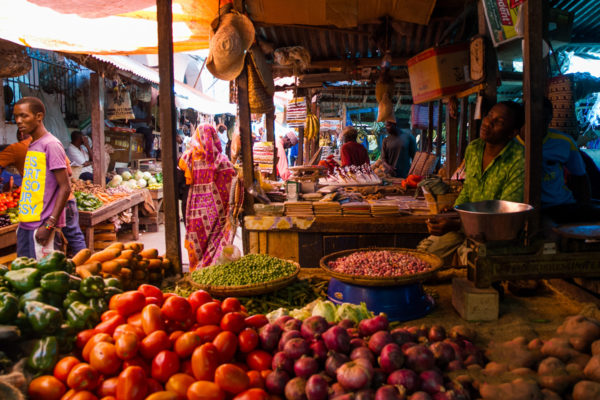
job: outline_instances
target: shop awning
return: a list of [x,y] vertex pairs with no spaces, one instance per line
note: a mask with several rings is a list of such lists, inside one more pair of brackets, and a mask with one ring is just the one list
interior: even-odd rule
[[[179,108],[192,108],[205,114],[215,115],[216,114],[236,114],[236,105],[234,104],[220,102],[195,89],[188,85],[176,80],[174,89],[176,105]],[[116,55],[93,55],[99,60],[111,64],[122,70],[127,71],[158,85],[159,83],[159,72],[140,63],[126,56]]]
[[[31,47],[63,52],[97,54],[148,54],[157,53],[156,0],[2,0],[0,4],[0,38]],[[283,24],[328,25],[347,28],[388,15],[395,20],[423,24],[428,24],[436,0],[246,0],[247,6],[251,19],[256,22],[279,25]],[[173,29],[174,51],[181,52],[208,48],[209,25],[217,14],[219,1],[173,0]],[[228,1],[222,0],[221,6]]]

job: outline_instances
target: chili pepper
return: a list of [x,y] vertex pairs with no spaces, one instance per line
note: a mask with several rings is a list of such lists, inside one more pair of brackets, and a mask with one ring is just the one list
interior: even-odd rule
[[28,367],[37,372],[44,372],[51,371],[58,360],[59,351],[58,350],[58,342],[56,336],[48,336],[37,340],[34,345],[33,350],[27,360]]
[[86,301],[86,304],[96,311],[99,314],[101,314],[108,309],[108,305],[106,301],[102,298],[91,298]]
[[120,280],[116,278],[111,277],[109,278],[104,279],[104,282],[105,288],[110,287],[114,287],[122,290],[122,285]]
[[109,286],[104,288],[104,300],[107,302],[109,302],[112,296],[123,293],[124,292],[120,289],[115,287]]
[[41,276],[41,272],[35,268],[25,268],[17,270],[11,270],[5,274],[5,278],[11,285],[14,289],[20,292],[27,292],[37,287]]
[[66,295],[64,299],[62,304],[64,309],[68,309],[71,304],[76,301],[83,302],[87,301],[85,296],[84,296],[79,292],[75,290],[70,290]]
[[64,294],[68,292],[70,287],[71,275],[66,272],[62,271],[53,271],[55,272],[50,272],[43,275],[40,282],[40,286],[47,291],[59,294]]
[[0,264],[0,276],[4,276],[6,272],[10,271],[9,270],[7,266],[3,264]]
[[66,259],[65,254],[59,251],[54,251],[40,259],[37,263],[37,268],[43,273],[47,273],[56,271],[60,271],[64,270]]
[[86,278],[81,281],[79,290],[85,297],[92,298],[103,297],[104,293],[104,281],[101,276],[97,275],[98,276],[90,276]]
[[2,292],[0,295],[0,324],[12,323],[12,322],[17,315],[19,310],[18,305],[18,301],[17,297],[9,292]]
[[71,303],[66,313],[67,317],[67,323],[68,325],[77,329],[88,329],[92,328],[99,320],[99,315],[94,309],[87,305],[82,302],[76,301]]
[[63,321],[62,312],[57,308],[34,300],[25,302],[25,313],[31,326],[35,332],[43,334],[50,334],[60,327]]
[[36,301],[44,303],[48,302],[47,301],[47,296],[42,288],[35,288],[21,295],[19,298],[18,306],[20,310],[24,310],[26,302],[31,301]]
[[27,257],[19,257],[17,258],[11,262],[10,266],[10,270],[14,271],[26,268],[36,268],[37,266],[37,262],[35,259]]

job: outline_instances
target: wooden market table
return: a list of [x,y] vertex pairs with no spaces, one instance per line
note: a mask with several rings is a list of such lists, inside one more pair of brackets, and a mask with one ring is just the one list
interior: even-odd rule
[[137,240],[139,236],[139,228],[138,205],[144,202],[144,195],[140,192],[136,192],[101,207],[94,211],[79,211],[79,222],[81,227],[84,232],[85,237],[88,247],[93,248],[94,244],[94,226],[97,225],[122,212],[132,208],[132,228],[133,240]]
[[12,224],[7,226],[0,228],[0,264],[7,264],[11,262],[15,257],[16,259],[16,254],[13,246],[17,244],[17,235],[16,231],[19,224]]
[[148,232],[158,232],[158,225],[164,222],[164,216],[160,212],[162,206],[163,200],[163,188],[160,189],[149,189],[153,201],[156,214],[151,216],[145,216],[143,213],[140,215],[139,222],[140,225],[145,225]]

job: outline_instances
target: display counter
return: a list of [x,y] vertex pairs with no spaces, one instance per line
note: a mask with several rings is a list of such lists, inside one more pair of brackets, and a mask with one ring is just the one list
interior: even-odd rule
[[148,232],[158,232],[158,226],[164,222],[164,216],[161,212],[162,205],[163,201],[163,188],[159,189],[149,189],[152,199],[156,213],[152,215],[145,215],[148,213],[143,210],[144,209],[140,210],[139,224],[145,226]]

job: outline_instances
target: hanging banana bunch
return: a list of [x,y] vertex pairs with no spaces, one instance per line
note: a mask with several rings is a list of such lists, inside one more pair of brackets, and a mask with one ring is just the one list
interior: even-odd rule
[[306,117],[304,126],[305,130],[304,134],[306,139],[311,140],[319,137],[320,127],[320,122],[318,117],[314,114],[308,112]]

